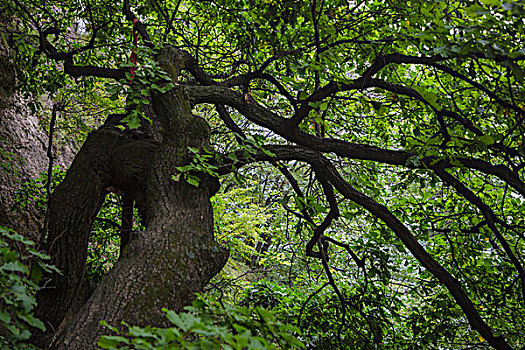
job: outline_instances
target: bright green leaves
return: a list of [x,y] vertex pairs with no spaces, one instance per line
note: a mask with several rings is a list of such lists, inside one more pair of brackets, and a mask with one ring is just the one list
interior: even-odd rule
[[[219,192],[212,199],[215,218],[215,231],[217,240],[224,245],[231,249],[232,257],[240,263],[242,261],[248,261],[255,258],[260,258],[259,262],[264,266],[267,259],[270,264],[282,260],[278,257],[267,253],[262,255],[256,248],[258,244],[262,244],[267,236],[268,231],[273,224],[278,224],[274,221],[283,214],[281,211],[275,208],[268,208],[261,204],[260,194],[258,194],[256,183],[250,182],[246,182],[242,185],[238,185],[226,192]],[[278,232],[273,233],[275,242],[279,242]],[[232,260],[231,264],[236,264]]]
[[476,141],[477,145],[482,149],[486,150],[488,146],[492,145],[495,141],[493,137],[489,135],[483,135],[478,137],[477,136]]
[[438,101],[438,95],[434,92],[430,90],[420,86],[416,86],[412,87],[417,91],[419,92],[419,93],[424,99],[427,102],[433,107],[437,110],[439,110],[440,106],[437,101]]
[[[45,331],[45,325],[38,319],[33,316],[33,309],[36,303],[34,296],[34,292],[43,272],[58,272],[55,268],[45,262],[49,257],[33,249],[34,243],[9,229],[0,226],[0,327],[5,330],[0,338],[0,348],[14,348],[20,346],[29,347],[23,343],[30,337],[30,327],[34,327]],[[22,246],[24,256],[19,251]]]
[[[513,74],[517,82],[521,84],[524,82],[524,78],[525,74],[524,68],[513,62],[510,62],[509,64]],[[525,49],[523,49],[524,50],[525,52]]]
[[219,303],[215,301],[199,298],[193,303],[193,307],[186,307],[187,313],[176,313],[170,310],[163,309],[173,327],[163,329],[150,327],[143,328],[128,326],[128,332],[121,332],[104,322],[100,323],[120,336],[102,336],[97,344],[103,349],[197,349],[230,349],[234,350],[277,349],[281,348],[290,349],[304,349],[303,343],[298,340],[299,330],[295,327],[277,320],[273,314],[259,307],[252,310],[245,307],[235,306]]
[[480,0],[481,3],[485,6],[500,6],[502,3],[502,1],[500,0]]
[[[295,207],[300,211],[306,210],[312,217],[316,217],[322,213],[328,212],[328,208],[321,204],[319,202],[318,198],[312,196],[300,197],[295,194],[292,196],[294,203]],[[286,205],[288,201],[282,203]]]
[[[122,63],[119,68],[130,68],[130,71],[126,72],[126,79],[120,79],[119,84],[111,83],[106,84],[106,88],[109,95],[110,100],[125,100],[125,105],[132,111],[122,120],[131,130],[139,127],[143,119],[149,120],[143,110],[144,106],[149,105],[151,94],[158,93],[163,94],[174,88],[174,84],[168,74],[162,70],[160,66],[153,58],[156,51],[146,48],[140,48],[137,53],[141,59],[141,63],[136,65],[132,63]],[[132,77],[131,68],[136,69]]]
[[218,177],[217,166],[211,164],[211,162],[215,157],[215,153],[211,150],[205,149],[201,150],[190,147],[188,149],[192,156],[190,164],[182,166],[176,167],[177,172],[170,178],[177,182],[183,179],[192,186],[198,187],[201,181],[197,174],[206,174],[213,177]]

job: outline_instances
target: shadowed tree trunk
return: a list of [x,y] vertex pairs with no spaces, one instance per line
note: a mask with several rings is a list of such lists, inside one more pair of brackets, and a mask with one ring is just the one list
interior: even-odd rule
[[[189,163],[188,147],[201,148],[209,145],[210,128],[203,119],[191,114],[190,106],[182,92],[176,88],[165,94],[153,96],[152,102],[155,121],[159,127],[158,143],[147,139],[135,140],[113,126],[104,126],[90,135],[71,167],[64,181],[54,192],[50,207],[47,249],[55,265],[63,272],[62,276],[50,276],[37,296],[38,304],[37,314],[48,326],[48,334],[37,334],[34,341],[43,346],[49,344],[54,330],[61,328],[50,347],[60,349],[94,349],[98,337],[106,331],[98,324],[102,320],[118,326],[122,320],[131,324],[163,326],[167,323],[160,309],[164,307],[179,311],[192,301],[195,292],[200,291],[209,280],[223,268],[228,253],[213,240],[213,214],[209,198],[219,189],[218,179],[199,174],[201,181],[197,187],[182,181],[176,182],[171,178],[177,167]],[[60,325],[77,294],[83,279],[90,228],[99,210],[109,185],[135,200],[140,211],[143,215],[146,228],[127,244],[119,261],[103,279],[81,310],[64,325]],[[173,52],[166,48],[159,57],[174,80],[180,69]]]
[[[165,325],[160,307],[180,310],[223,265],[228,255],[213,242],[210,197],[218,188],[217,180],[201,174],[198,188],[171,179],[176,167],[192,161],[187,147],[208,147],[210,131],[205,121],[191,114],[189,105],[214,104],[218,117],[234,135],[240,150],[223,144],[228,154],[217,173],[224,174],[257,160],[294,167],[303,162],[315,176],[305,185],[328,213],[298,203],[296,217],[313,226],[305,255],[318,259],[341,306],[341,319],[350,309],[359,327],[354,330],[342,324],[338,332],[361,336],[365,343],[381,347],[375,328],[361,333],[370,322],[367,312],[386,315],[378,324],[385,335],[404,344],[411,335],[411,328],[393,335],[389,315],[404,308],[398,303],[369,303],[367,298],[356,299],[341,292],[331,271],[329,243],[347,251],[366,282],[375,256],[384,248],[400,250],[392,258],[413,254],[413,271],[426,269],[431,278],[409,274],[407,282],[414,279],[414,300],[408,299],[406,316],[417,315],[420,296],[416,287],[439,285],[440,299],[424,298],[424,306],[443,301],[448,311],[461,309],[464,315],[425,313],[432,321],[445,319],[460,327],[454,336],[437,326],[428,329],[438,346],[453,346],[472,339],[471,329],[479,332],[480,346],[489,345],[497,349],[511,349],[520,330],[519,321],[503,325],[523,303],[525,276],[521,248],[523,233],[520,196],[525,196],[523,125],[523,58],[512,22],[498,20],[519,13],[519,7],[486,6],[480,26],[490,25],[506,45],[492,53],[464,41],[464,23],[480,17],[467,7],[442,12],[450,3],[429,2],[428,14],[420,11],[408,20],[414,7],[361,2],[352,9],[335,2],[306,3],[292,10],[288,22],[282,12],[232,4],[210,7],[195,1],[178,7],[135,4],[139,14],[157,19],[154,41],[148,36],[147,25],[134,15],[129,0],[123,0],[122,11],[128,23],[114,19],[118,9],[111,2],[90,4],[73,11],[57,4],[61,19],[46,9],[46,2],[15,1],[26,34],[18,46],[23,57],[29,58],[36,72],[49,69],[49,60],[59,63],[70,78],[95,77],[129,82],[129,68],[114,66],[123,56],[112,49],[132,32],[134,45],[139,33],[145,46],[154,49],[154,42],[173,41],[196,54],[165,48],[157,60],[175,83],[182,68],[190,74],[168,94],[151,96],[153,131],[145,133],[149,138],[134,139],[132,134],[107,125],[92,133],[50,204],[47,250],[64,275],[47,276],[38,297],[37,315],[49,326],[46,334],[34,333],[35,342],[58,349],[91,349],[104,330],[97,325],[103,319],[112,324]],[[147,228],[123,248],[121,259],[89,298],[83,291],[86,250],[91,226],[107,191],[114,188],[135,203]],[[373,235],[364,241],[379,243],[377,252],[368,252],[366,244],[338,242],[335,224],[340,211],[356,223],[374,218]],[[390,280],[396,261],[374,288],[364,287],[362,295],[384,289],[387,296],[399,293]],[[302,183],[282,170],[295,197],[305,199]],[[70,45],[70,32],[62,34],[72,21],[83,26],[78,44]],[[53,74],[41,84],[53,87],[62,81]],[[282,29],[271,32],[257,23],[274,23]],[[414,345],[428,334],[412,331]],[[249,14],[237,20],[233,14],[241,10]],[[163,17],[167,25],[162,39],[160,30]],[[41,64],[36,59],[42,52],[48,59]],[[394,195],[395,188],[406,189],[407,194]],[[38,50],[27,50],[30,42],[38,45]],[[402,35],[392,35],[392,28],[399,28]],[[436,22],[428,33],[427,22]],[[378,30],[369,31],[371,22]]]

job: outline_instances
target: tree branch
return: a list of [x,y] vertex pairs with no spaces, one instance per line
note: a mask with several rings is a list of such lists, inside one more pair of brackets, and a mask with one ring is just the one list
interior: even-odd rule
[[489,162],[473,158],[458,157],[454,161],[447,159],[442,159],[432,156],[420,158],[421,166],[407,164],[408,159],[418,155],[407,151],[390,150],[364,144],[358,144],[330,138],[320,138],[310,135],[299,129],[294,128],[290,129],[287,119],[283,118],[261,106],[252,99],[247,103],[242,94],[221,86],[181,86],[193,104],[204,103],[218,103],[228,105],[235,108],[249,120],[256,124],[272,131],[289,141],[308,148],[324,153],[333,153],[345,158],[376,161],[381,163],[402,166],[410,168],[428,168],[437,161],[438,166],[447,168],[455,167],[454,163],[459,163],[463,166],[496,176],[506,182],[521,194],[525,196],[525,183],[519,178],[518,174],[503,165],[493,165]]
[[404,224],[385,207],[357,190],[343,179],[330,161],[319,153],[299,146],[274,146],[266,148],[276,155],[272,157],[263,152],[256,154],[253,158],[260,161],[271,161],[276,159],[305,161],[310,164],[318,174],[325,176],[332,185],[346,198],[361,206],[385,223],[403,243],[418,261],[424,267],[447,288],[465,314],[471,326],[479,332],[482,337],[486,339],[489,344],[498,349],[512,349],[502,336],[495,336],[493,330],[481,317],[472,301],[458,280],[454,277],[425,250]]
[[521,281],[522,293],[525,296],[525,271],[519,260],[514,253],[506,240],[497,227],[496,223],[506,224],[501,220],[499,219],[488,205],[487,205],[468,188],[456,178],[441,168],[433,166],[433,169],[437,176],[445,183],[451,186],[468,201],[476,206],[481,212],[491,230],[507,255],[517,270]]
[[125,16],[127,20],[132,22],[133,20],[137,19],[139,20],[135,25],[136,30],[140,34],[143,39],[145,47],[146,46],[152,48],[155,46],[152,42],[147,31],[146,26],[135,16],[131,10],[130,4],[129,0],[124,0],[123,3],[123,7],[122,11]]

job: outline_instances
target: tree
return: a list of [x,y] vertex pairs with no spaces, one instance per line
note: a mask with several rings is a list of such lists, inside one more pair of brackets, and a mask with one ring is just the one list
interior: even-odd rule
[[[223,267],[228,254],[213,241],[213,217],[209,200],[219,187],[217,178],[253,162],[267,162],[280,171],[296,194],[295,210],[310,235],[305,254],[320,260],[343,309],[351,302],[339,289],[330,269],[330,246],[344,247],[355,265],[371,275],[371,266],[353,250],[360,245],[341,241],[334,232],[339,218],[377,220],[385,241],[393,232],[392,247],[406,249],[431,276],[426,282],[447,289],[446,308],[456,308],[485,342],[498,349],[510,349],[520,342],[525,290],[523,197],[525,168],[523,64],[523,3],[493,0],[467,1],[348,2],[344,1],[272,1],[158,2],[154,0],[131,4],[126,0],[120,9],[111,1],[80,1],[74,8],[66,2],[16,2],[9,7],[16,15],[12,35],[22,63],[32,58],[25,82],[37,93],[46,90],[53,93],[62,89],[81,94],[99,87],[98,79],[119,81],[121,85],[108,88],[114,100],[126,95],[126,113],[113,115],[88,137],[49,204],[46,250],[63,275],[50,275],[37,296],[37,313],[48,326],[48,333],[36,336],[40,344],[49,344],[53,329],[59,331],[52,345],[57,348],[89,348],[104,331],[97,322],[163,325],[162,306],[180,310]],[[146,230],[123,247],[121,258],[73,318],[59,328],[82,286],[89,230],[109,189],[122,194],[138,207]],[[309,197],[288,167],[299,162],[310,166],[317,194]],[[137,32],[143,48],[135,48],[128,38]],[[132,64],[123,63],[132,49]],[[512,317],[512,324],[504,327],[501,321]],[[215,128],[212,144],[210,124]]]

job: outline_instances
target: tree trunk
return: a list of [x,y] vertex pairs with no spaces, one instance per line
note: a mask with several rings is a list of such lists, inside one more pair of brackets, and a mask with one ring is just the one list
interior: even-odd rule
[[48,324],[48,336],[37,334],[40,346],[48,344],[52,329],[58,329],[77,294],[83,278],[90,228],[104,198],[106,187],[113,186],[132,197],[145,217],[146,230],[127,244],[119,261],[103,279],[89,299],[71,321],[61,327],[51,346],[54,349],[95,349],[97,338],[106,332],[98,323],[103,320],[118,327],[122,321],[135,325],[165,326],[167,321],[161,311],[163,307],[178,311],[193,300],[195,292],[200,291],[211,278],[221,270],[227,259],[228,253],[213,240],[213,216],[210,198],[219,188],[218,180],[207,175],[199,175],[201,180],[198,188],[183,181],[176,182],[171,178],[177,167],[189,163],[188,147],[201,148],[209,145],[210,128],[203,119],[191,114],[189,105],[180,90],[175,89],[163,95],[153,96],[152,103],[161,132],[159,143],[148,140],[134,140],[115,128],[104,126],[90,136],[77,156],[64,181],[56,190],[50,203],[49,230],[47,245],[53,263],[63,271],[63,276],[51,276],[46,280],[47,286],[37,294],[38,307],[37,314]]

